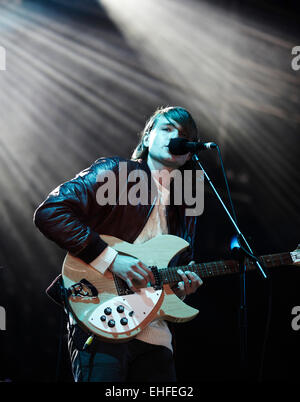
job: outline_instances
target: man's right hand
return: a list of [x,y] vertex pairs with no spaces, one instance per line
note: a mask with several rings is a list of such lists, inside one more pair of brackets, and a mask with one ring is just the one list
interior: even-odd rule
[[139,260],[133,257],[124,255],[120,255],[118,254],[108,269],[116,275],[125,281],[130,289],[134,292],[138,292],[139,288],[146,287],[150,281],[153,285],[155,282],[154,276],[150,268],[149,268]]

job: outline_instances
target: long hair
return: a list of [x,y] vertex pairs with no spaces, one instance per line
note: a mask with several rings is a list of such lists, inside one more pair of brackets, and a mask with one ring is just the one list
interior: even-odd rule
[[[141,160],[146,160],[148,155],[148,148],[144,144],[144,139],[145,135],[151,132],[160,116],[164,116],[165,118],[175,120],[182,128],[183,133],[185,137],[191,141],[198,141],[198,132],[196,124],[193,118],[189,112],[185,108],[177,106],[169,106],[167,107],[159,107],[154,113],[148,120],[144,128],[140,134],[140,141],[133,152],[131,159],[134,160],[143,159]],[[191,166],[188,161],[185,165],[188,164],[190,169]],[[186,169],[188,166],[185,166]]]

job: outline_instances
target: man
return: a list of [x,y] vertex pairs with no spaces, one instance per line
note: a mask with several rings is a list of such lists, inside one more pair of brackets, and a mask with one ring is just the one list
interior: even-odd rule
[[[197,130],[195,122],[188,111],[180,107],[159,108],[148,121],[142,134],[141,140],[129,161],[117,157],[109,158],[101,158],[90,167],[54,190],[35,212],[34,221],[43,234],[63,248],[90,265],[102,274],[108,269],[126,282],[129,288],[135,293],[139,288],[155,282],[151,269],[136,258],[119,254],[99,237],[99,234],[112,235],[130,243],[141,243],[160,234],[172,234],[182,237],[190,243],[191,249],[175,257],[169,265],[176,266],[191,263],[193,258],[195,234],[196,217],[185,214],[186,205],[174,205],[175,187],[161,179],[164,173],[191,168],[190,154],[176,156],[169,153],[168,144],[171,139],[182,136],[194,141],[197,139]],[[87,351],[83,349],[88,336],[76,323],[70,314],[69,331],[69,348],[71,357],[73,374],[75,381],[133,381],[137,382],[156,381],[176,381],[173,353],[172,336],[167,322],[161,320],[153,321],[131,341],[112,344],[96,339]],[[148,179],[148,190],[151,201],[147,204],[128,205],[104,205],[98,191],[107,176],[107,172],[112,172],[117,179],[121,176],[121,162],[126,164],[127,174],[125,182],[121,183],[117,180],[116,199],[120,199],[124,192],[130,193],[133,183],[129,181],[129,175],[133,172],[143,173]],[[192,272],[179,270],[182,280],[172,288],[176,295],[181,298],[195,292],[202,283],[198,275]],[[154,183],[156,190],[153,198],[149,187]]]

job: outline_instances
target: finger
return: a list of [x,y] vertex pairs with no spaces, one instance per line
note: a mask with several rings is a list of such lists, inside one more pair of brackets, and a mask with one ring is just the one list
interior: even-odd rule
[[150,277],[150,282],[153,284],[155,284],[155,279],[154,274],[151,269],[150,267],[146,266],[145,265],[146,271],[148,274],[149,279]]
[[188,276],[190,279],[190,284],[189,288],[186,289],[186,294],[191,294],[196,292],[199,287],[200,287],[203,282],[202,281],[198,276],[198,275],[192,272],[191,271],[188,275]]
[[187,289],[190,283],[189,279],[186,274],[189,271],[184,272],[180,269],[177,271],[178,273],[181,277],[184,283],[185,288]]
[[188,295],[195,292],[196,288],[195,281],[194,273],[190,271],[185,271],[185,273],[188,279],[188,285],[186,285],[186,294]]
[[131,269],[124,274],[122,275],[122,279],[126,282],[129,287],[134,285],[134,289],[130,288],[135,292],[136,292],[138,288],[142,287],[146,285],[144,278],[139,274],[132,269],[132,266]]
[[148,281],[140,274],[135,270],[133,268],[133,270],[130,275],[130,278],[134,284],[135,281],[139,286],[146,286]]
[[195,264],[195,261],[191,261],[188,265],[191,265]]
[[194,279],[193,272],[189,271],[185,271],[184,273],[186,276],[188,280],[188,284],[191,286],[192,282]]
[[136,270],[144,277],[147,282],[155,283],[154,275],[153,274],[150,268],[145,265],[140,261],[138,261],[136,266]]
[[203,283],[202,279],[195,273],[194,272],[190,272],[190,275],[189,276],[192,282],[196,284],[197,286],[201,286]]
[[128,277],[126,280],[126,282],[130,290],[132,290],[134,292],[139,292],[139,289],[134,286],[132,282]]
[[132,269],[137,280],[138,280],[137,277],[141,278],[139,280],[146,284],[147,283],[149,282],[148,276],[146,272],[141,268],[137,265],[133,266],[132,265]]
[[193,272],[189,271],[185,271],[185,274],[188,279],[188,283],[185,284],[185,291],[187,295],[188,295],[195,292],[200,285],[200,284],[198,281],[198,275]]

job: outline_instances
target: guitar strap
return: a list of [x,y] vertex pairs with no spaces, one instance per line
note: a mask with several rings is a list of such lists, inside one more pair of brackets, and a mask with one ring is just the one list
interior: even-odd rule
[[65,299],[64,297],[62,287],[64,290],[62,274],[59,274],[48,287],[45,292],[50,299],[60,306],[63,307],[65,303]]

